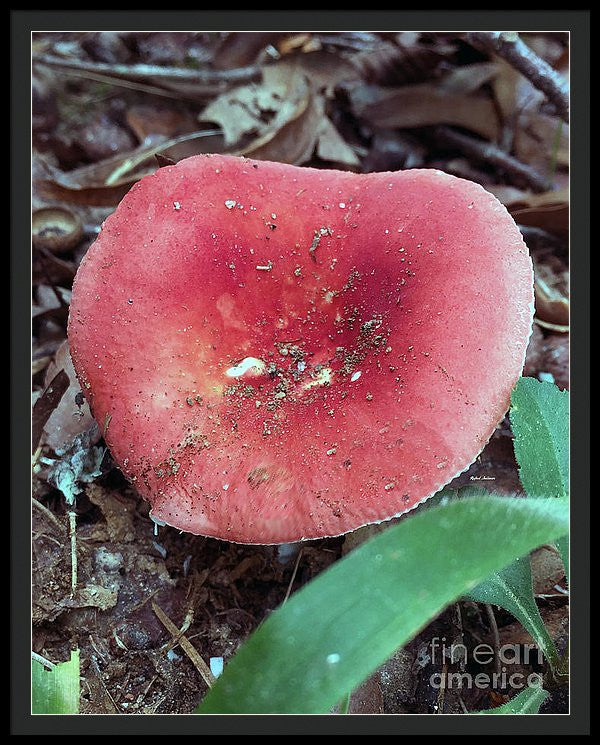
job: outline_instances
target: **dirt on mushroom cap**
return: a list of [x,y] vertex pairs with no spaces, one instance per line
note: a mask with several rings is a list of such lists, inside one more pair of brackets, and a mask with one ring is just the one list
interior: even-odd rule
[[219,156],[198,156],[160,170],[136,184],[107,223],[81,265],[73,289],[69,333],[75,367],[98,422],[111,421],[104,436],[122,470],[151,503],[154,517],[184,530],[245,543],[276,543],[337,534],[408,511],[467,467],[480,452],[508,407],[510,391],[521,371],[531,327],[533,303],[531,262],[517,227],[499,201],[477,185],[430,169],[363,175]]

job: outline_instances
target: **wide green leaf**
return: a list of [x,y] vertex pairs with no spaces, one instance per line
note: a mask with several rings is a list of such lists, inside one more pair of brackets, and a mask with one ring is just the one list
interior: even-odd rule
[[533,378],[523,377],[518,382],[511,396],[510,420],[514,436],[514,449],[519,468],[520,481],[529,497],[567,497],[569,488],[569,395],[567,391],[562,391],[554,384],[547,382],[541,382]]
[[[552,383],[539,381],[533,378],[523,377],[518,382],[511,396],[510,420],[514,436],[514,449],[519,468],[520,478],[527,495],[537,497],[567,497],[569,493],[569,394]],[[565,534],[556,543],[564,563],[567,579],[569,572],[569,537]]]
[[491,715],[537,714],[541,706],[550,694],[541,687],[528,687],[517,695],[507,703],[501,706],[486,710],[476,712],[476,714]]
[[525,500],[480,495],[451,501],[407,518],[357,548],[294,595],[286,604],[270,615],[233,658],[197,710],[201,713],[326,713],[360,683],[400,647],[416,635],[440,611],[496,571],[540,545],[554,540],[566,532],[568,507],[564,500]]
[[528,555],[519,558],[503,569],[493,574],[466,594],[469,599],[479,602],[498,605],[513,614],[530,633],[541,651],[552,667],[556,665],[558,658],[557,650],[552,639],[547,631],[534,598],[530,559]]
[[49,670],[41,663],[32,658],[32,714],[75,714],[79,712],[80,679],[80,672],[79,649],[71,653],[71,660],[54,666]]

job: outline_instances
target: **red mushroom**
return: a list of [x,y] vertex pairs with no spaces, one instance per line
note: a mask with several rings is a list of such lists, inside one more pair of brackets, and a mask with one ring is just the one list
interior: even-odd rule
[[362,175],[213,155],[200,155],[161,169],[136,184],[107,222],[81,264],[73,287],[69,331],[73,361],[82,386],[115,460],[151,504],[154,518],[186,531],[244,543],[278,543],[336,535],[404,513],[429,497],[472,463],[508,409],[510,392],[521,372],[532,322],[533,288],[531,261],[516,225],[502,205],[481,186],[432,169]]

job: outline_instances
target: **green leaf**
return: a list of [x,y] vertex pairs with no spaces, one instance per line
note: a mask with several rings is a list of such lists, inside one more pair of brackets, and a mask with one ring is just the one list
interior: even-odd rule
[[[551,497],[555,496],[566,497],[569,493],[569,395],[567,391],[562,391],[553,384],[526,377],[519,380],[511,396],[510,420],[514,436],[515,455],[520,467],[520,479],[528,496]],[[569,543],[568,534],[559,539],[556,544],[564,563],[567,579],[569,574]]]
[[496,715],[533,714],[537,714],[541,706],[550,694],[541,687],[528,687],[517,695],[507,703],[501,706],[473,713],[481,715]]
[[553,641],[547,631],[536,604],[533,591],[530,559],[528,555],[519,558],[508,566],[492,575],[469,592],[466,597],[477,602],[497,605],[512,613],[530,633],[550,665],[554,668],[558,661],[558,654]]
[[437,613],[499,569],[538,546],[564,535],[569,517],[566,500],[527,500],[482,496],[454,500],[405,519],[355,549],[290,598],[286,604],[271,614],[237,653],[196,711],[202,713],[326,713],[398,649],[416,635]]
[[510,420],[514,436],[515,455],[520,468],[520,478],[527,495],[531,497],[567,497],[569,476],[569,395],[567,391],[562,391],[552,383],[539,381],[533,378],[523,377],[518,382],[511,396]]
[[80,676],[79,650],[75,650],[71,654],[70,661],[58,664],[50,670],[46,669],[43,664],[32,658],[32,714],[79,714]]

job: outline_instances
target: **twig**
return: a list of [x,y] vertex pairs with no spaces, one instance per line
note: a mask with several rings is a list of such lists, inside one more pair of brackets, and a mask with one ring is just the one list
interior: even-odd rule
[[88,639],[96,654],[102,661],[105,665],[108,661],[109,657],[107,648],[105,644],[100,639],[98,644],[97,644],[92,634],[88,634]]
[[113,638],[116,642],[117,646],[125,651],[129,651],[129,649],[122,640],[121,640],[116,631],[117,630],[113,628],[112,633]]
[[220,130],[212,129],[214,130],[198,131],[163,141],[131,157],[124,160],[105,180],[104,186],[112,186],[127,173],[137,166],[149,159],[154,155],[155,157],[159,154],[161,150],[166,150],[179,144],[204,137],[216,136],[222,133]]
[[493,634],[494,642],[494,649],[495,671],[499,676],[501,672],[500,645],[500,639],[499,632],[493,609],[491,605],[486,603],[485,607]]
[[95,62],[88,62],[73,58],[65,59],[51,55],[43,55],[33,55],[32,60],[34,64],[40,64],[50,67],[71,70],[78,70],[103,75],[108,75],[133,80],[148,79],[162,79],[168,81],[178,81],[212,86],[222,84],[237,84],[249,82],[260,74],[260,66],[250,66],[224,70],[200,69],[185,68],[139,64],[130,65]]
[[151,713],[154,714],[162,703],[164,702],[167,697],[167,693],[161,696],[161,697],[155,704],[153,708]]
[[192,624],[194,619],[194,610],[193,606],[189,606],[187,611],[182,625],[172,637],[171,641],[166,645],[168,649],[173,649],[180,644],[180,641],[184,636]]
[[32,497],[32,505],[36,507],[61,533],[64,529],[64,526],[51,511],[36,499],[37,498]]
[[57,666],[41,655],[32,651],[31,653],[32,659],[33,659],[40,663],[45,667],[50,670]]
[[103,689],[113,706],[115,711],[121,715],[122,711],[115,701],[115,700],[108,689],[102,675],[102,673],[98,665],[93,656],[92,655],[91,662],[97,677]]
[[[460,636],[460,643],[464,646],[465,637],[464,632],[463,614],[462,607],[460,603],[456,603],[455,607],[456,617],[456,623],[458,627]],[[459,660],[459,668],[463,673],[465,669],[466,660],[463,655]]]
[[284,598],[282,602],[282,606],[287,601],[290,595],[294,580],[296,576],[303,550],[301,547],[296,560],[290,581]]
[[154,675],[145,689],[141,695],[139,699],[139,705],[141,705],[144,700],[149,692],[151,688],[157,679],[159,675]]
[[206,664],[198,652],[185,636],[180,636],[180,631],[177,627],[158,605],[153,600],[152,607],[155,613],[161,622],[177,642],[182,649],[188,656],[202,677],[209,688],[214,684],[215,678],[210,669]]
[[543,92],[554,105],[559,116],[568,124],[569,118],[569,96],[567,84],[563,79],[546,61],[541,58],[514,32],[473,32],[468,36],[476,45],[480,45],[503,58],[526,77],[534,87]]
[[183,96],[176,91],[145,84],[138,81],[130,81],[123,78],[108,75],[104,75],[84,70],[61,68],[64,75],[93,81],[127,89],[178,100]]
[[171,640],[164,648],[173,649],[180,643],[180,639],[184,636],[194,621],[195,611],[195,604],[198,591],[208,576],[210,571],[206,570],[200,574],[195,573],[192,577],[189,583],[186,597],[187,601],[187,608],[183,623]]
[[567,601],[569,597],[569,593],[564,592],[553,594],[535,594],[534,598],[543,600],[554,599],[559,599]]
[[76,513],[72,510],[68,512],[69,522],[69,531],[71,546],[71,598],[75,595],[78,579],[77,549],[76,542]]
[[454,147],[466,155],[485,163],[489,163],[505,171],[526,181],[533,190],[537,192],[549,191],[550,185],[547,179],[537,171],[508,154],[493,144],[478,140],[458,132],[448,127],[440,126],[435,131],[436,137],[441,143]]
[[128,616],[130,616],[134,613],[138,611],[160,592],[160,587],[151,593],[139,603],[135,606],[129,611]]
[[552,323],[544,321],[536,316],[534,319],[534,323],[544,329],[546,329],[552,332],[561,333],[569,333],[569,325],[565,325]]
[[442,668],[441,678],[439,691],[437,699],[435,714],[442,714],[444,710],[445,698],[446,684],[446,680],[448,673],[448,664],[444,661]]
[[131,671],[128,671],[125,677],[119,684],[119,690],[116,696],[115,701],[120,704],[121,699],[129,681],[131,677]]
[[57,539],[45,533],[36,531],[32,535],[33,540],[36,541],[41,538],[52,542],[59,547],[62,548],[63,544]]
[[475,31],[468,36],[476,45],[480,45],[501,57],[526,77],[533,86],[544,93],[553,104],[559,116],[564,122],[569,122],[569,91],[566,83],[556,70],[529,48],[515,31]]

